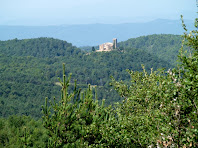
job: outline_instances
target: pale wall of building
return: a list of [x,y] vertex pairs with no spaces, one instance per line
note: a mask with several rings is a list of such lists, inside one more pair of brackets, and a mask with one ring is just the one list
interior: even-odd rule
[[108,42],[103,44],[99,45],[99,50],[96,52],[107,51],[112,51],[112,50],[117,48],[117,40],[115,37],[113,40],[113,43]]

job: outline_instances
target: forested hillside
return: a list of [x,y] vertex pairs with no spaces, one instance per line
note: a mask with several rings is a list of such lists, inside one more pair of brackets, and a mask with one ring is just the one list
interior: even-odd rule
[[[88,83],[93,87],[97,86],[99,100],[106,99],[107,104],[114,104],[112,103],[121,99],[109,85],[111,74],[117,80],[128,80],[129,78],[126,69],[137,71],[142,71],[141,64],[144,64],[147,71],[152,67],[155,69],[164,67],[169,68],[173,66],[168,62],[150,53],[143,48],[133,47],[128,46],[124,51],[120,51],[104,52],[100,53],[96,52],[87,53],[77,48],[68,42],[50,38],[37,38],[35,39],[28,39],[20,40],[16,39],[7,41],[0,41],[0,80],[1,85],[0,90],[0,116],[4,117],[15,114],[22,115],[30,115],[34,117],[40,117],[41,105],[44,104],[44,97],[54,98],[54,96],[59,97],[59,93],[60,87],[57,78],[62,76],[62,63],[65,63],[66,67],[66,74],[72,73],[71,83],[73,84],[75,79],[77,79],[78,87],[86,88]],[[170,46],[168,43],[163,46]],[[177,44],[177,35],[175,38]],[[152,38],[152,36],[148,36],[148,38]],[[158,36],[161,38],[162,34]],[[163,48],[162,49],[161,48],[163,54]]]
[[182,38],[182,37],[178,35],[164,34],[160,34],[162,35],[158,35],[140,36],[142,37],[128,39],[127,41],[121,42],[119,44],[120,48],[132,48],[141,49],[166,61],[168,61],[171,63],[172,63],[176,64],[178,53],[179,51],[177,50],[181,48]]
[[[198,31],[196,30],[188,33],[186,27],[183,22],[183,27],[186,32],[183,36],[185,40],[181,45],[180,55],[178,55],[179,63],[176,68],[170,68],[173,66],[169,62],[174,63],[174,60],[167,62],[164,57],[163,47],[169,46],[169,41],[160,44],[156,43],[157,47],[149,51],[147,48],[149,44],[144,45],[132,43],[137,47],[132,47],[125,45],[114,51],[101,53],[95,52],[86,53],[64,41],[54,39],[42,38],[35,39],[2,41],[0,43],[0,112],[0,147],[198,147],[198,110],[197,106],[198,102],[198,63],[198,53],[197,49],[198,43],[197,37]],[[39,118],[42,109],[42,121],[34,118]],[[196,18],[195,28],[197,29],[198,20]],[[116,101],[120,101],[113,106],[107,104],[112,104]],[[58,75],[63,79],[57,82]],[[185,50],[184,45],[186,45],[190,50]],[[99,91],[95,91],[94,86],[97,86]],[[112,91],[113,89],[117,91],[118,95]],[[167,68],[155,70],[154,69],[165,67]],[[171,47],[175,44],[174,38]],[[127,76],[125,69],[128,69],[127,72],[129,76]],[[141,68],[140,64],[146,65]],[[112,87],[108,86],[110,81]],[[68,74],[72,72],[74,76]],[[113,75],[110,80],[109,75]],[[78,79],[77,84],[74,79]],[[107,100],[106,104],[103,98]],[[61,67],[62,63],[66,63]],[[162,34],[160,37],[164,38]]]

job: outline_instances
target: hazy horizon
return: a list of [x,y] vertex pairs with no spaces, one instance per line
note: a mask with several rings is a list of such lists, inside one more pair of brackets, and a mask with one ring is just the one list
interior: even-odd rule
[[164,1],[154,0],[144,0],[140,1],[130,0],[116,0],[118,1],[112,0],[78,0],[74,1],[64,0],[25,0],[16,0],[18,1],[6,0],[7,1],[0,0],[0,25],[11,25],[34,26],[40,26],[61,25],[84,24],[113,24],[132,23],[147,22],[152,21],[158,19],[162,19],[179,20],[182,14],[186,20],[192,20],[197,17],[197,13],[196,0],[174,0],[176,1],[168,0]]

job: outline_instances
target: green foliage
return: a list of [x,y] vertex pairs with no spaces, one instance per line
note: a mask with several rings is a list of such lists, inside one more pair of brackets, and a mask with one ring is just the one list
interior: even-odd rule
[[34,39],[28,39],[20,40],[16,39],[7,41],[0,41],[0,52],[8,56],[31,56],[40,58],[49,57],[47,58],[52,58],[60,56],[78,55],[82,54],[82,51],[79,49],[73,46],[72,45],[71,43],[67,43],[66,41],[57,40],[52,38],[38,38]]
[[[182,46],[179,57],[181,65],[176,68],[167,70],[161,69],[154,71],[147,72],[144,66],[142,66],[143,70],[142,72],[136,72],[132,70],[127,70],[131,78],[131,82],[126,84],[126,82],[117,82],[117,80],[112,77],[111,84],[119,94],[124,99],[122,103],[117,103],[113,110],[109,107],[100,106],[97,101],[93,101],[93,95],[90,88],[80,97],[78,97],[80,93],[76,88],[72,93],[68,94],[69,78],[66,82],[64,74],[62,85],[62,97],[60,103],[51,104],[54,112],[52,115],[48,107],[46,101],[46,106],[43,110],[44,114],[45,127],[49,130],[50,142],[50,147],[103,147],[187,147],[198,147],[198,122],[198,110],[197,106],[198,102],[197,98],[198,92],[198,38],[198,33],[196,30],[189,33],[185,33],[183,44],[189,47],[189,51],[184,52]],[[197,28],[198,19],[196,20],[195,27]],[[185,30],[187,30],[184,24],[183,25]]]
[[[54,67],[67,58],[70,63],[65,67],[65,63],[63,66],[63,80],[56,84],[61,85],[61,97],[55,97],[53,101],[46,99],[43,108],[43,126],[41,126],[41,121],[36,121],[29,117],[23,116],[11,116],[7,119],[0,119],[0,147],[158,147],[198,147],[198,99],[198,31],[195,30],[188,33],[185,25],[182,19],[184,29],[186,32],[183,36],[184,40],[180,51],[179,58],[181,64],[176,68],[172,69],[161,69],[155,70],[158,66],[148,71],[150,64],[156,63],[161,66],[165,64],[170,65],[162,60],[155,58],[150,54],[141,49],[125,48],[122,52],[116,51],[105,53],[95,53],[85,54],[65,43],[69,47],[63,52],[58,48],[65,44],[61,44],[55,47],[53,43],[53,38],[49,40],[53,50],[40,56],[41,55],[35,53],[34,57],[25,57],[33,52],[27,51],[12,53],[5,53],[11,49],[6,44],[6,52],[0,55],[2,61],[0,70],[2,74],[1,80],[0,99],[1,115],[6,115],[5,109],[10,106],[8,115],[14,113],[22,114],[18,109],[13,107],[14,103],[19,105],[19,107],[31,101],[36,104],[41,100],[24,99],[27,94],[36,95],[35,89],[44,96],[45,92],[49,98],[53,96],[50,93],[53,87],[58,88],[47,81],[48,77],[52,81],[56,75],[60,75],[60,71]],[[98,90],[108,93],[112,91],[108,89],[108,78],[111,72],[116,78],[112,77],[111,84],[119,94],[123,101],[112,107],[99,102],[97,96],[101,95],[93,88],[98,84]],[[74,71],[83,89],[79,89],[75,80],[71,79],[71,74],[66,80],[66,70],[69,74],[70,69]],[[146,62],[146,66],[142,66],[142,71],[136,71],[140,69],[138,65],[142,61]],[[24,88],[24,92],[21,92],[17,89],[22,86],[33,89],[29,91]],[[125,74],[123,69],[130,68],[128,71],[131,81]],[[25,103],[19,104],[17,96],[23,96],[21,101]],[[18,45],[19,40],[16,39],[11,41],[14,45]],[[54,55],[50,56],[57,48],[59,55]],[[47,91],[44,87],[39,87],[43,84],[51,88]],[[195,24],[196,30],[198,25],[198,19],[196,19]],[[31,114],[34,115],[34,110],[30,107]],[[90,82],[88,89],[83,88]],[[42,38],[35,41],[40,41],[47,40]],[[93,76],[99,79],[94,82]],[[5,56],[12,56],[9,60]],[[0,44],[4,46],[5,42],[1,42]],[[132,62],[134,67],[129,67]],[[25,43],[31,40],[23,40]],[[117,82],[123,78],[124,81]],[[21,57],[14,57],[21,54]],[[16,66],[23,69],[14,68]],[[6,102],[4,98],[9,98]],[[24,75],[24,79],[20,78]],[[37,52],[42,52],[38,49]]]
[[182,41],[182,37],[180,35],[162,34],[160,35],[156,35],[142,36],[137,38],[133,38],[126,41],[120,42],[119,45],[121,47],[126,49],[124,50],[127,50],[131,48],[140,49],[141,49],[153,55],[154,55],[163,60],[168,61],[175,66],[176,66],[177,57],[178,53],[178,50],[181,46]]
[[[198,147],[198,122],[197,124],[198,116],[197,100],[198,90],[198,49],[198,40],[197,29],[189,33],[185,33],[183,44],[189,47],[189,51],[184,52],[182,46],[179,57],[181,64],[175,69],[166,71],[162,70],[154,71],[152,69],[149,75],[143,67],[143,72],[136,72],[128,70],[131,77],[131,84],[127,85],[122,82],[118,82],[112,77],[112,84],[119,94],[125,98],[124,102],[118,106],[117,112],[120,122],[123,122],[124,129],[128,129],[130,135],[129,139],[133,139],[142,146],[145,147],[150,145],[154,147],[158,145],[165,147]],[[194,26],[197,28],[197,18]],[[185,30],[187,31],[184,24],[183,25]]]
[[9,148],[16,147],[20,148],[27,147],[43,148],[46,147],[47,143],[47,134],[45,129],[42,125],[42,123],[40,120],[36,121],[33,119],[29,117],[25,116],[11,116],[8,118],[3,118],[5,119],[0,118],[0,147],[4,147]]
[[78,79],[78,87],[86,90],[87,84],[98,87],[98,99],[100,103],[102,99],[106,99],[106,104],[113,104],[113,102],[121,101],[121,97],[109,86],[110,79],[110,75],[113,75],[117,81],[120,80],[129,81],[129,77],[125,69],[131,69],[135,71],[141,71],[141,64],[144,64],[147,71],[151,66],[155,69],[162,67],[172,67],[167,61],[162,60],[157,57],[142,50],[136,49],[131,49],[123,52],[117,51],[101,53],[92,52],[88,54],[65,41],[49,38],[38,38],[36,39],[28,39],[20,40],[16,39],[7,41],[0,41],[0,75],[1,73],[0,82],[0,116],[7,117],[14,114],[21,115],[30,115],[38,119],[41,117],[41,105],[44,105],[43,95],[49,98],[60,97],[58,92],[60,88],[57,78],[62,76],[62,68],[60,63],[66,63],[66,74],[73,73],[73,78],[71,78],[71,86],[74,87],[74,78]]
[[92,47],[92,51],[94,52],[95,51],[95,47]]
[[23,115],[31,115],[36,118],[41,117],[41,105],[45,103],[42,98],[43,95],[51,97],[58,96],[58,93],[59,87],[55,85],[52,81],[44,81],[49,79],[49,75],[53,73],[48,69],[46,60],[43,60],[32,57],[8,57],[0,54],[0,62],[1,60],[0,68],[1,72],[0,83],[1,87],[0,88],[0,116],[7,117],[14,114]]
[[[66,81],[65,69],[63,72],[63,80],[64,81],[60,82],[62,86],[61,95],[62,93],[60,102],[57,102],[54,98],[54,103],[51,103],[51,107],[48,107],[48,103],[46,98],[46,103],[43,109],[44,116],[43,116],[45,128],[49,131],[49,147],[84,147],[90,145],[96,145],[100,143],[101,135],[99,128],[105,123],[108,118],[109,114],[106,110],[110,110],[110,108],[104,108],[104,100],[101,106],[99,105],[98,100],[94,100],[90,85],[86,92],[81,92],[80,88],[78,91],[75,82],[75,87],[73,91],[69,94],[68,89],[70,81],[70,76]],[[49,109],[52,108],[53,112]],[[62,66],[65,68],[65,65]]]

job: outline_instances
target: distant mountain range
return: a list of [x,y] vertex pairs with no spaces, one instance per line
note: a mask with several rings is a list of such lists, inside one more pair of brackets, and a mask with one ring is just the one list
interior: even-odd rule
[[[51,37],[63,40],[70,42],[74,45],[79,47],[82,46],[95,46],[101,44],[105,42],[111,42],[112,38],[116,38],[120,41],[124,41],[130,38],[154,34],[173,34],[178,35],[183,34],[184,31],[182,27],[181,21],[177,20],[172,20],[158,19],[153,21],[145,23],[136,23],[114,24],[93,24],[73,25],[51,26],[0,26],[0,40],[8,40],[16,38],[21,39],[33,38],[44,37]],[[193,21],[187,20],[185,22],[190,31],[193,29]]]

